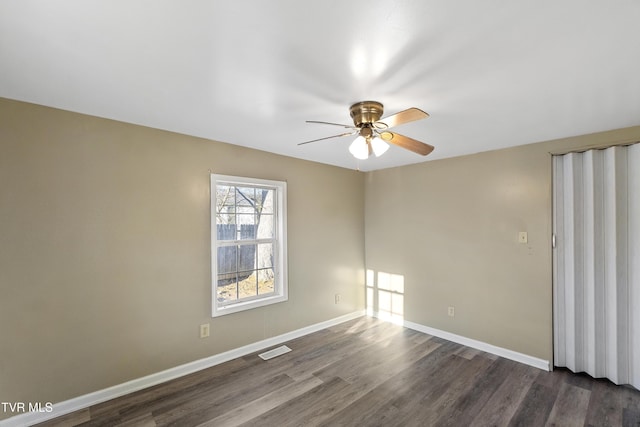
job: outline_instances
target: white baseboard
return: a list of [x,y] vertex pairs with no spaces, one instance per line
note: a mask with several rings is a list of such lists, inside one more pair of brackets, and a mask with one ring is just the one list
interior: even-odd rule
[[23,427],[43,422],[58,417],[149,387],[177,378],[274,346],[365,315],[365,311],[358,311],[270,338],[222,353],[175,367],[153,374],[58,403],[53,404],[51,412],[28,412],[0,421],[0,427]]
[[[58,417],[146,388],[177,378],[280,344],[365,315],[365,311],[358,311],[251,344],[222,353],[188,363],[124,383],[58,403],[53,404],[52,412],[28,412],[0,421],[0,427],[23,427],[43,422]],[[414,330],[441,338],[547,371],[550,371],[550,362],[545,360],[486,343],[405,320],[389,319],[377,313],[367,313],[374,317],[395,323]]]
[[369,312],[368,314],[374,317],[404,326],[411,329],[441,338],[505,358],[543,370],[548,371],[552,369],[549,361],[483,342],[419,324],[405,320],[389,318],[378,313],[373,313]]

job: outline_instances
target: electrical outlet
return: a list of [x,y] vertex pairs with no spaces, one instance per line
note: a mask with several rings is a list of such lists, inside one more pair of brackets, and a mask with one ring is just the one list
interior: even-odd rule
[[200,338],[204,338],[209,337],[210,333],[210,327],[209,323],[205,323],[200,325]]
[[455,311],[454,307],[450,306],[449,308],[448,306],[448,316],[453,317],[455,316]]
[[335,304],[339,304],[341,299],[341,295],[339,294],[335,294]]
[[528,241],[528,234],[526,231],[522,231],[518,233],[518,242],[521,243],[527,243]]

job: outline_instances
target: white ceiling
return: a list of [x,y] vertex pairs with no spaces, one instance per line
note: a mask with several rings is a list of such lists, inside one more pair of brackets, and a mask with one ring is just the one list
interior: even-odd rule
[[[543,0],[537,1],[489,0],[325,0],[321,1],[267,0],[8,0],[0,2],[0,96],[192,135],[344,167],[372,170],[640,124],[640,0]],[[298,146],[299,142],[340,133],[342,128],[304,123],[307,119],[351,124],[348,106],[363,99],[383,102],[386,115],[414,106],[431,113],[429,119],[396,127],[396,131],[437,147],[427,158],[394,146],[381,157],[358,162],[347,152],[352,136]]]

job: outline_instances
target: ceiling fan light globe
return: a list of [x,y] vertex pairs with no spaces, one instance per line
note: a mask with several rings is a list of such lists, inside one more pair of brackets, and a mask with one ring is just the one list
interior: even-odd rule
[[368,158],[369,153],[368,146],[365,139],[361,136],[358,136],[352,143],[349,147],[349,151],[356,159],[365,160]]
[[376,157],[378,157],[385,153],[389,148],[389,143],[388,145],[385,141],[378,137],[374,137],[371,141],[372,149]]

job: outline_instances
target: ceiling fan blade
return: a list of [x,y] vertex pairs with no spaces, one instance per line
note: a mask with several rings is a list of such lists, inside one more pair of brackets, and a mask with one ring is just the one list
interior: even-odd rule
[[379,132],[379,136],[385,141],[424,156],[430,154],[434,149],[434,147],[430,145],[405,136],[387,131]]
[[427,118],[429,117],[429,114],[417,108],[410,108],[382,119],[379,121],[374,123],[374,126],[379,129],[383,129],[390,128],[403,124]]
[[329,122],[319,121],[307,120],[306,123],[323,124],[331,125],[335,126],[339,126],[345,128],[356,129],[356,127],[352,125],[347,125]]
[[299,145],[304,145],[310,143],[324,140],[328,139],[335,138],[352,135],[356,134],[359,130],[354,130],[356,131],[346,132],[341,134],[320,138],[296,144]]

